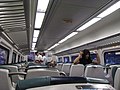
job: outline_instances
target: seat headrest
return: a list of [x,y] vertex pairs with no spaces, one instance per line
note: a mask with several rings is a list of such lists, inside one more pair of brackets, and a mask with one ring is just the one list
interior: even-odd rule
[[9,73],[11,71],[8,67],[0,66],[0,69],[5,69],[9,70]]
[[67,76],[69,77],[51,77],[50,84],[53,85],[59,84],[63,84],[76,83],[87,83],[87,82],[86,78],[82,77],[71,77]]

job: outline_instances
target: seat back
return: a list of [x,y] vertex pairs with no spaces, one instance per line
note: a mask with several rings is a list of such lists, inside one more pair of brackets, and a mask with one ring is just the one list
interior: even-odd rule
[[56,67],[60,72],[62,69],[63,63],[58,63]]
[[112,69],[111,73],[113,81],[114,81],[114,79],[116,72],[118,68],[117,66],[114,66]]
[[0,69],[0,90],[14,90],[12,86],[12,83],[10,78],[8,74],[9,74],[9,70],[5,69]]
[[84,65],[80,64],[76,64],[78,65],[72,65],[70,69],[70,75],[68,76],[83,76],[84,72]]
[[25,79],[28,79],[42,76],[60,76],[59,71],[55,69],[51,70],[53,69],[42,68],[44,69],[40,68],[42,69],[29,69],[27,72],[27,74]]
[[[9,69],[11,73],[12,72],[18,72],[18,66],[12,65],[3,65],[0,67],[4,67]],[[12,82],[16,82],[15,83],[20,79],[20,76],[18,75],[13,75],[12,77],[11,75]]]
[[106,79],[105,76],[105,75],[104,71],[103,66],[97,65],[88,65],[87,67],[86,65],[85,74],[84,73],[85,77],[90,77],[97,78]]
[[71,64],[69,63],[65,64],[63,64],[62,69],[62,71],[66,73],[66,75],[69,75],[70,71]]
[[118,68],[115,74],[114,81],[114,87],[116,90],[120,90],[120,68]]
[[110,68],[108,71],[109,76],[110,75],[114,82],[115,71],[116,73],[117,67],[120,67],[120,65],[110,65],[111,70]]

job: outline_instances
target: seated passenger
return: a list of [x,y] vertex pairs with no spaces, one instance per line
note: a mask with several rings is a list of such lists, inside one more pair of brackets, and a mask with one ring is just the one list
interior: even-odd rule
[[55,67],[57,65],[56,56],[52,55],[52,56],[47,64],[49,67]]
[[89,50],[85,49],[82,51],[80,51],[79,56],[75,59],[73,63],[76,64],[81,64],[85,65],[90,64],[100,64],[100,59],[98,53],[96,53],[97,55],[97,60],[92,61],[91,59]]
[[48,56],[47,58],[46,55],[43,51],[42,55],[43,59],[43,64],[46,65],[48,60]]
[[43,61],[43,58],[41,54],[39,52],[35,52],[35,63],[40,63],[40,65]]

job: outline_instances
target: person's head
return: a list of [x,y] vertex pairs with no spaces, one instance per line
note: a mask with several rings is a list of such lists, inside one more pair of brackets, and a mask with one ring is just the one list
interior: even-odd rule
[[39,55],[39,52],[35,52],[35,55]]
[[47,55],[43,52],[42,55],[43,56]]
[[85,59],[90,59],[90,51],[88,49],[84,49],[83,52],[82,58],[83,57]]

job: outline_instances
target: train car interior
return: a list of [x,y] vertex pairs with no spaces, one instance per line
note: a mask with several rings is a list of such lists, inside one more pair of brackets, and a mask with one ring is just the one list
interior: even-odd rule
[[[65,90],[63,89],[70,90],[120,90],[120,0],[0,0],[0,90]],[[84,58],[84,50],[88,50],[88,52]],[[85,60],[89,59],[89,63]],[[89,58],[86,57],[89,53]]]

